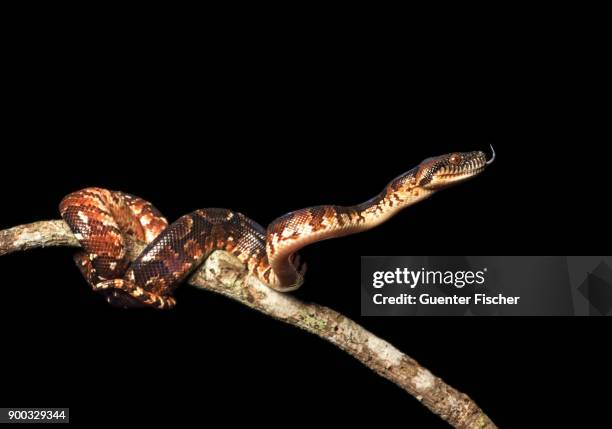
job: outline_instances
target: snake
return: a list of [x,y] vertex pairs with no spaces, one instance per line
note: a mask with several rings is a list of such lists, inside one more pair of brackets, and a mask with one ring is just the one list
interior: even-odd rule
[[[369,230],[381,224],[405,208],[425,199],[439,191],[478,175],[495,159],[495,152],[491,145],[492,155],[488,160],[484,151],[458,152],[425,159],[419,165],[395,178],[377,195],[362,203],[352,206],[324,205],[305,208],[284,214],[273,221],[265,228],[241,213],[221,208],[209,208],[196,210],[169,224],[159,210],[146,200],[127,193],[95,187],[89,187],[69,194],[62,199],[59,208],[63,220],[67,223],[82,248],[74,256],[76,264],[93,290],[102,294],[111,305],[124,308],[145,307],[169,309],[177,305],[173,293],[178,286],[216,250],[224,250],[236,256],[250,273],[272,289],[282,292],[292,291],[303,285],[306,266],[297,252],[301,249],[316,242]],[[127,235],[148,244],[131,263],[127,247]]]

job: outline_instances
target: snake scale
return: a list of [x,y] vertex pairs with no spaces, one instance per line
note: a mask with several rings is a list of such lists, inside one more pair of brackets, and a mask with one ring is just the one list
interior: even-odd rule
[[[426,159],[416,167],[392,180],[377,196],[363,203],[349,207],[326,205],[306,208],[288,213],[274,220],[266,229],[244,215],[227,209],[213,208],[197,210],[170,224],[152,204],[138,197],[126,193],[98,188],[87,188],[67,195],[60,204],[61,216],[70,227],[82,248],[75,256],[75,260],[83,275],[94,290],[104,294],[108,302],[119,307],[150,307],[165,309],[174,307],[175,301],[172,294],[176,287],[215,250],[222,249],[233,254],[263,283],[278,291],[291,291],[302,285],[306,268],[296,253],[303,247],[322,240],[344,236],[373,228],[405,208],[430,196],[437,191],[477,175],[495,158],[495,152],[488,162],[483,151],[448,154]],[[126,233],[149,244],[130,265],[126,248]]]

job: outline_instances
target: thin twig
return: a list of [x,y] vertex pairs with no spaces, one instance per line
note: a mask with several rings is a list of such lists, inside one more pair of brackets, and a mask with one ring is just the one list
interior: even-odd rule
[[[221,250],[213,253],[188,281],[190,285],[224,295],[267,315],[312,333],[332,343],[351,355],[378,374],[396,384],[425,405],[429,409],[456,428],[469,429],[495,429],[495,425],[469,397],[452,388],[408,356],[348,318],[326,307],[311,303],[302,302],[291,295],[277,292],[269,288],[247,273],[241,263],[231,255]],[[33,223],[0,231],[0,256],[10,253],[38,247],[59,246],[80,246],[68,227],[61,219]],[[144,244],[130,239],[128,243],[132,260],[144,248]]]

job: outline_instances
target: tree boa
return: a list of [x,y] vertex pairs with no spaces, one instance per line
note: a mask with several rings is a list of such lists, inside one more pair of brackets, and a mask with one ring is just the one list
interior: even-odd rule
[[[103,293],[109,303],[123,308],[149,306],[161,309],[174,308],[175,301],[172,295],[175,288],[215,250],[222,249],[235,255],[263,283],[278,291],[290,291],[302,286],[306,265],[300,262],[297,251],[310,244],[326,239],[344,236],[373,228],[405,208],[430,196],[437,191],[477,175],[495,158],[495,152],[488,162],[483,151],[449,154],[424,160],[418,166],[394,179],[375,197],[361,204],[348,207],[326,205],[306,208],[288,213],[274,220],[267,229],[240,213],[218,208],[200,209],[182,217],[170,225],[152,204],[138,197],[121,192],[97,188],[87,188],[67,195],[60,204],[60,213],[73,232],[83,250],[75,254],[75,260],[82,273],[94,290]],[[125,233],[149,244],[130,265],[126,249]]]

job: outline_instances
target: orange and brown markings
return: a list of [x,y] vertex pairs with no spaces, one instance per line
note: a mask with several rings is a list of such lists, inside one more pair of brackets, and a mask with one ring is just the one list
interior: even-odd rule
[[395,179],[387,185],[380,194],[361,204],[356,207],[362,218],[361,223],[366,224],[363,226],[375,225],[378,220],[388,217],[403,207],[411,198],[419,195],[419,191],[416,185],[415,171],[411,171]]
[[[75,235],[83,250],[75,255],[75,261],[88,282],[93,286],[126,276],[122,287],[134,287],[130,282],[134,275],[126,275],[129,264],[125,244],[125,235],[131,235],[138,239],[150,241],[165,229],[167,222],[152,204],[137,197],[100,188],[87,188],[67,195],[60,204],[60,213]],[[108,296],[118,296],[119,291]]]
[[119,276],[124,272],[128,264],[125,251],[125,243],[120,226],[112,214],[112,209],[109,204],[110,199],[107,191],[94,189],[81,191],[68,195],[60,204],[61,215],[68,224],[81,244],[87,257],[92,264],[83,265],[83,256],[79,255],[78,260],[84,268],[94,270],[95,275],[91,274],[86,278],[95,280],[97,276],[99,281]]
[[182,280],[203,262],[213,251],[218,249],[230,251],[254,269],[260,260],[259,256],[265,253],[263,238],[263,228],[241,214],[224,209],[202,209],[181,217],[149,244],[132,264],[128,274],[133,276],[135,284],[146,290],[162,295],[169,295]]
[[388,206],[391,208],[402,205],[405,201],[404,194],[407,192],[412,192],[411,190],[415,185],[416,181],[414,179],[414,175],[409,177],[402,177],[397,179],[393,181],[383,190],[384,196],[381,200],[381,204],[384,206]]
[[170,226],[150,243],[146,247],[131,265],[128,276],[133,278],[135,284],[148,291],[163,295],[169,294],[175,288],[175,283],[181,280],[191,270],[195,255],[196,237],[193,237],[193,228],[194,222],[191,216],[183,216]]
[[335,226],[339,222],[340,214],[336,207],[327,205],[328,206],[320,206],[310,210],[310,219],[308,223],[310,226],[311,232],[315,233]]
[[145,236],[144,238],[146,242],[150,242],[160,234],[168,226],[168,222],[159,211],[149,202],[133,195],[117,192],[116,194],[125,201],[131,212],[138,221],[144,232]]
[[188,239],[183,245],[183,250],[186,256],[192,259],[197,259],[201,258],[204,254],[204,250],[200,243],[194,239]]
[[[326,205],[307,208],[292,212],[278,218],[268,226],[266,241],[267,255],[270,259],[266,264],[272,263],[277,271],[288,272],[295,272],[295,276],[306,271],[306,265],[300,263],[299,258],[296,252],[303,247],[313,242],[332,237],[344,235],[353,231],[366,221],[362,212],[355,207],[347,207]],[[269,285],[270,272],[265,272],[264,278]]]
[[175,299],[170,296],[164,296],[147,291],[138,286],[136,286],[132,283],[123,279],[116,279],[99,283],[94,286],[94,290],[104,294],[108,302],[112,305],[126,308],[131,307],[143,307],[148,306],[160,309],[170,309],[174,307],[176,303]]
[[[289,241],[298,239],[308,234],[316,233],[334,226],[339,222],[338,218],[339,216],[338,207],[328,205],[326,206],[319,206],[303,209],[289,213],[278,218],[270,224],[267,231],[267,235],[276,237],[276,242]],[[340,221],[344,223],[344,219]]]
[[168,295],[176,287],[176,283],[183,279],[186,274],[192,269],[193,259],[189,257],[183,252],[178,251],[169,246],[165,246],[158,250],[154,256],[150,256],[145,260],[136,260],[129,271],[128,275],[133,275],[134,283],[145,290],[160,295]]

